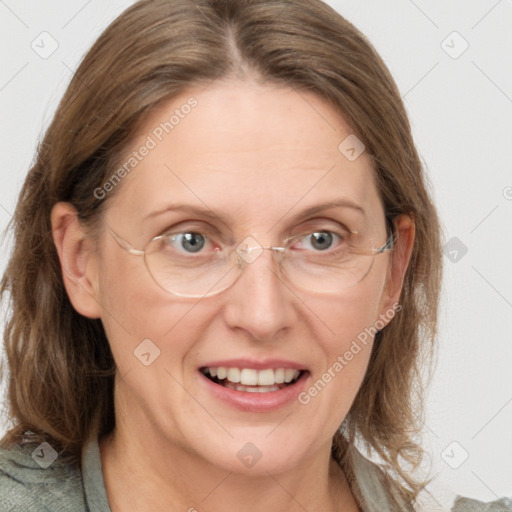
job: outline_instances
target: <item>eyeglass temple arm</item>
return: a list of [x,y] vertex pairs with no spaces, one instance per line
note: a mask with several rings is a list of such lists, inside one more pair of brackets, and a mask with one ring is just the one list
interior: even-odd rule
[[395,231],[395,227],[392,219],[388,217],[388,225],[391,231],[391,234],[384,245],[378,249],[374,249],[375,253],[378,254],[383,252],[387,250],[393,250],[394,246],[394,245],[398,239],[398,231]]
[[107,228],[114,239],[118,244],[121,248],[134,255],[144,255],[144,251],[143,251],[133,248],[129,242],[124,239],[119,235],[112,230],[108,224],[106,224]]
[[399,233],[396,229],[395,231],[395,226],[392,218],[388,218],[388,224],[390,228],[391,232],[391,234],[386,243],[384,247],[388,248],[393,249],[395,244],[399,237]]

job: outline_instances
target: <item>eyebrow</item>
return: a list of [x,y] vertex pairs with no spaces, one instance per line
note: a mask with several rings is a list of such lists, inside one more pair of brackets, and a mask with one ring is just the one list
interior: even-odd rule
[[[179,211],[195,215],[201,216],[208,219],[221,221],[222,223],[226,224],[224,217],[207,207],[203,208],[181,203],[167,205],[165,208],[150,213],[144,217],[143,222],[168,212]],[[354,210],[365,216],[366,212],[361,206],[349,199],[339,199],[322,203],[311,207],[304,210],[295,216],[294,220],[299,221],[309,216],[334,208],[349,208]]]

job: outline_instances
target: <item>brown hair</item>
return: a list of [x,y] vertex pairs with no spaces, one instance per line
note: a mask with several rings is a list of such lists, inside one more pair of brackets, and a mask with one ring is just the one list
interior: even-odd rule
[[430,360],[436,332],[441,270],[440,228],[400,94],[386,66],[366,38],[338,13],[318,0],[142,0],[126,10],[104,32],[81,62],[37,151],[36,160],[23,185],[13,221],[14,247],[1,287],[2,294],[9,292],[11,307],[4,338],[10,377],[8,384],[8,414],[13,426],[0,443],[1,447],[22,439],[29,429],[33,439],[48,440],[62,456],[79,462],[83,445],[91,432],[108,433],[115,427],[113,392],[115,365],[101,321],[84,318],[73,309],[64,288],[58,257],[51,237],[50,211],[57,201],[69,201],[75,206],[84,225],[93,226],[111,196],[99,201],[93,192],[108,180],[148,111],[193,85],[252,72],[265,81],[313,92],[328,101],[350,124],[374,162],[375,179],[388,219],[405,212],[415,218],[416,237],[400,300],[403,309],[376,337],[367,374],[341,430],[333,438],[333,453],[341,459],[348,443],[359,438],[378,454],[387,473],[394,474],[407,501],[412,502],[422,486],[401,466],[400,458],[415,465],[423,452],[413,439],[418,430],[416,411],[421,411],[420,367]]

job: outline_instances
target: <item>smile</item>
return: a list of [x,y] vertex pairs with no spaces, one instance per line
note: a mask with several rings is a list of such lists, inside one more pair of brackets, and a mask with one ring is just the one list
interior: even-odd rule
[[265,393],[278,391],[295,383],[300,377],[303,371],[291,368],[270,368],[258,370],[251,368],[225,367],[220,366],[218,367],[207,367],[201,368],[201,372],[211,381],[226,388],[242,392],[248,392]]

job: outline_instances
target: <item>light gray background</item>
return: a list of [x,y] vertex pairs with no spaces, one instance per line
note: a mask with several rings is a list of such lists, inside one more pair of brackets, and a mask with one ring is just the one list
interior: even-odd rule
[[[512,0],[422,2],[420,1],[334,0],[327,2],[364,32],[379,51],[398,83],[412,122],[415,139],[432,184],[433,193],[445,228],[446,257],[437,369],[429,390],[423,443],[429,455],[428,472],[434,479],[428,488],[435,497],[423,503],[422,510],[448,510],[457,493],[487,501],[504,495],[512,496],[512,275],[509,264],[512,260],[512,69],[510,53],[512,46]],[[32,159],[37,142],[80,59],[107,24],[132,2],[127,0],[54,0],[50,2],[0,0],[0,28],[1,38],[0,99],[3,118],[0,142],[1,146],[0,229],[10,220],[18,193]],[[0,269],[5,267],[8,244],[0,253]],[[0,436],[6,430],[0,420]],[[48,57],[53,44],[59,47]]]

